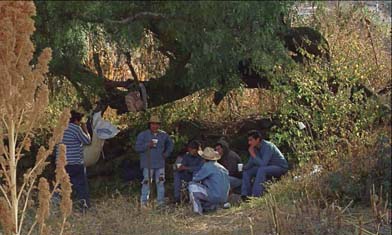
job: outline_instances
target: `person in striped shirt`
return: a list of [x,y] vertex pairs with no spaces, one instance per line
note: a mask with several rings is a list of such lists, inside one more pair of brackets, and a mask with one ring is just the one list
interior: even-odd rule
[[[66,146],[66,156],[67,164],[65,168],[70,178],[72,185],[72,190],[75,192],[78,199],[82,204],[82,206],[86,208],[90,207],[89,189],[88,188],[86,169],[84,164],[83,151],[83,145],[87,145],[91,143],[91,139],[89,134],[85,123],[81,123],[82,116],[84,115],[73,110],[71,112],[71,117],[67,128],[64,133],[61,143]],[[57,151],[57,156],[59,154]]]

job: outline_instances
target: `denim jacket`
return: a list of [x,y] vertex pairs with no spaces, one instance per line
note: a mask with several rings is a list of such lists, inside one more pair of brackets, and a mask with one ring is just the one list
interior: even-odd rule
[[260,167],[273,165],[275,166],[279,166],[285,169],[288,169],[288,164],[286,160],[283,155],[277,147],[277,146],[270,142],[265,140],[262,140],[261,144],[259,149],[256,149],[256,158],[250,157],[248,162],[244,167],[244,169],[248,169],[254,166],[256,166]]
[[194,175],[193,180],[195,182],[200,182],[207,187],[207,197],[209,202],[216,203],[225,203],[227,200],[230,187],[228,172],[223,166],[215,161],[209,161],[204,163],[200,170]]
[[[156,169],[165,167],[165,158],[169,157],[173,149],[173,142],[167,133],[163,131],[159,130],[155,136],[150,130],[146,130],[138,134],[135,145],[135,150],[139,153],[140,157],[140,168],[152,168]],[[158,139],[157,147],[149,148],[148,149],[148,145],[152,139]],[[150,156],[150,160],[148,159]]]

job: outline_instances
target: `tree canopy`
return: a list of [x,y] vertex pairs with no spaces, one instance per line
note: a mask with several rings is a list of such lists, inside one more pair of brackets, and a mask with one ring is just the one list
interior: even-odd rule
[[[118,58],[125,55],[132,58],[137,49],[144,46],[142,38],[147,34],[152,35],[154,47],[169,62],[163,75],[155,77],[147,77],[146,87],[149,94],[149,101],[154,106],[183,97],[195,91],[208,87],[224,91],[240,86],[238,66],[239,61],[251,57],[253,69],[257,71],[270,71],[277,64],[284,64],[290,62],[280,34],[288,30],[282,19],[287,13],[291,2],[217,2],[213,1],[193,2],[172,1],[164,2],[129,2],[117,1],[113,2],[95,1],[84,2],[60,1],[37,1],[36,31],[34,39],[39,52],[41,48],[48,47],[53,48],[53,57],[50,67],[51,73],[55,76],[68,78],[81,94],[103,92],[102,88],[105,78],[102,68],[102,46],[109,46],[116,54]],[[88,66],[89,57],[94,57],[94,66]],[[170,92],[171,100],[166,98],[165,92]]]

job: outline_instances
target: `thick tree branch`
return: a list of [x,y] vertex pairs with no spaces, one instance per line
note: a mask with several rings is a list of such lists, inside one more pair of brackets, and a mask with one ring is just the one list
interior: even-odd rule
[[136,72],[132,64],[131,56],[130,52],[125,52],[127,53],[124,53],[126,57],[127,65],[130,70],[133,77],[136,83],[139,83],[139,80]]
[[93,56],[94,66],[97,72],[99,77],[103,77],[103,71],[100,63],[99,54],[95,52],[94,51]]
[[168,17],[164,15],[159,13],[149,12],[140,12],[133,15],[127,17],[127,18],[120,20],[107,20],[108,22],[113,23],[117,23],[124,24],[138,20],[146,19],[149,20],[160,20],[167,19]]

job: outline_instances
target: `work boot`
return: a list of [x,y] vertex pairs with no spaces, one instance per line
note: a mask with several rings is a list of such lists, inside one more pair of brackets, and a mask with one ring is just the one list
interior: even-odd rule
[[249,197],[245,195],[241,195],[241,198],[243,202],[249,202],[250,198]]

